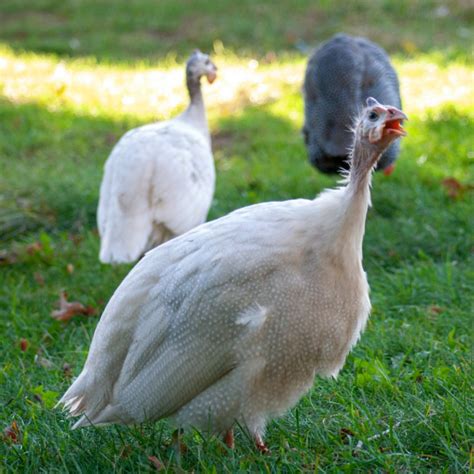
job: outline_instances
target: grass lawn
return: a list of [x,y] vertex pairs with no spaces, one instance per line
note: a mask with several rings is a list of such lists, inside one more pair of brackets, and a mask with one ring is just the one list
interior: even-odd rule
[[[473,265],[474,101],[472,56],[474,8],[467,1],[300,1],[258,2],[147,0],[37,0],[26,8],[24,0],[2,0],[0,10],[0,472],[154,472],[148,456],[156,456],[165,471],[224,472],[466,472],[473,469],[472,324],[474,276]],[[191,432],[184,437],[189,450],[178,458],[171,446],[172,428],[164,421],[150,425],[69,431],[71,423],[54,405],[83,365],[99,314],[131,266],[112,267],[99,264],[95,217],[102,166],[116,140],[130,127],[176,114],[186,104],[182,61],[194,46],[212,52],[220,69],[218,81],[204,87],[217,169],[217,188],[209,219],[255,202],[313,196],[338,180],[315,172],[307,163],[300,131],[303,117],[300,91],[308,49],[339,30],[368,35],[391,51],[401,80],[404,108],[410,117],[397,168],[392,176],[375,175],[364,246],[364,264],[370,281],[373,310],[368,326],[337,380],[316,379],[312,390],[289,414],[269,424],[266,439],[272,454],[260,456],[242,431],[237,432],[237,450],[228,452],[221,441]],[[71,298],[96,309],[97,315],[59,323],[49,316],[63,288]]]

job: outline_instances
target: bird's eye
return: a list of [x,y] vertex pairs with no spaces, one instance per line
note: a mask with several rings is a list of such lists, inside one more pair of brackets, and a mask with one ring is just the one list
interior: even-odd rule
[[370,118],[368,119],[374,121],[378,119],[378,114],[376,112],[372,111],[372,113],[371,111],[368,117]]

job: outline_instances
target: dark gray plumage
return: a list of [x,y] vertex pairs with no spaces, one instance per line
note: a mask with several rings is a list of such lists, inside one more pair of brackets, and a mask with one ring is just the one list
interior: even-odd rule
[[[398,78],[386,52],[376,44],[364,38],[338,34],[319,47],[310,58],[307,66],[304,83],[305,121],[303,132],[310,162],[320,170],[327,173],[337,172],[340,168],[347,168],[348,151],[352,143],[353,134],[351,130],[354,118],[359,115],[368,97],[373,97],[383,104],[392,104],[400,109],[401,104]],[[385,169],[395,161],[399,152],[399,142],[395,141],[385,152],[379,162],[377,169]]]

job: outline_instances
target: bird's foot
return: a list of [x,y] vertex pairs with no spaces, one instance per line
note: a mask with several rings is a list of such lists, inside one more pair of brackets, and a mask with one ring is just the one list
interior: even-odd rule
[[266,446],[261,436],[260,435],[256,435],[255,438],[255,445],[258,451],[259,451],[263,454],[269,454],[270,452],[269,448]]
[[224,441],[226,445],[229,449],[234,449],[234,435],[233,430],[231,427],[224,435]]

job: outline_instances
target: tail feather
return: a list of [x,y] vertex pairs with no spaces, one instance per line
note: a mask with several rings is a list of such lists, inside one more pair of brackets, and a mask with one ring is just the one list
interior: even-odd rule
[[126,263],[135,261],[143,255],[148,250],[151,232],[152,232],[152,220],[148,213],[143,214],[131,216],[121,215],[114,216],[113,221],[108,222],[104,227],[104,232],[101,236],[101,242],[99,258],[102,263]]
[[123,412],[117,407],[111,405],[107,405],[107,406],[93,416],[85,414],[73,425],[72,429],[75,429],[90,426],[101,426],[110,424],[114,423],[118,423],[127,424],[132,423],[132,420],[124,416]]
[[83,415],[79,421],[74,424],[73,429],[83,426],[94,424],[100,419],[102,413],[109,405],[110,396],[103,384],[97,383],[92,384],[87,376],[87,372],[84,370],[63,396],[58,403],[58,405],[63,405],[69,416],[73,417]]

